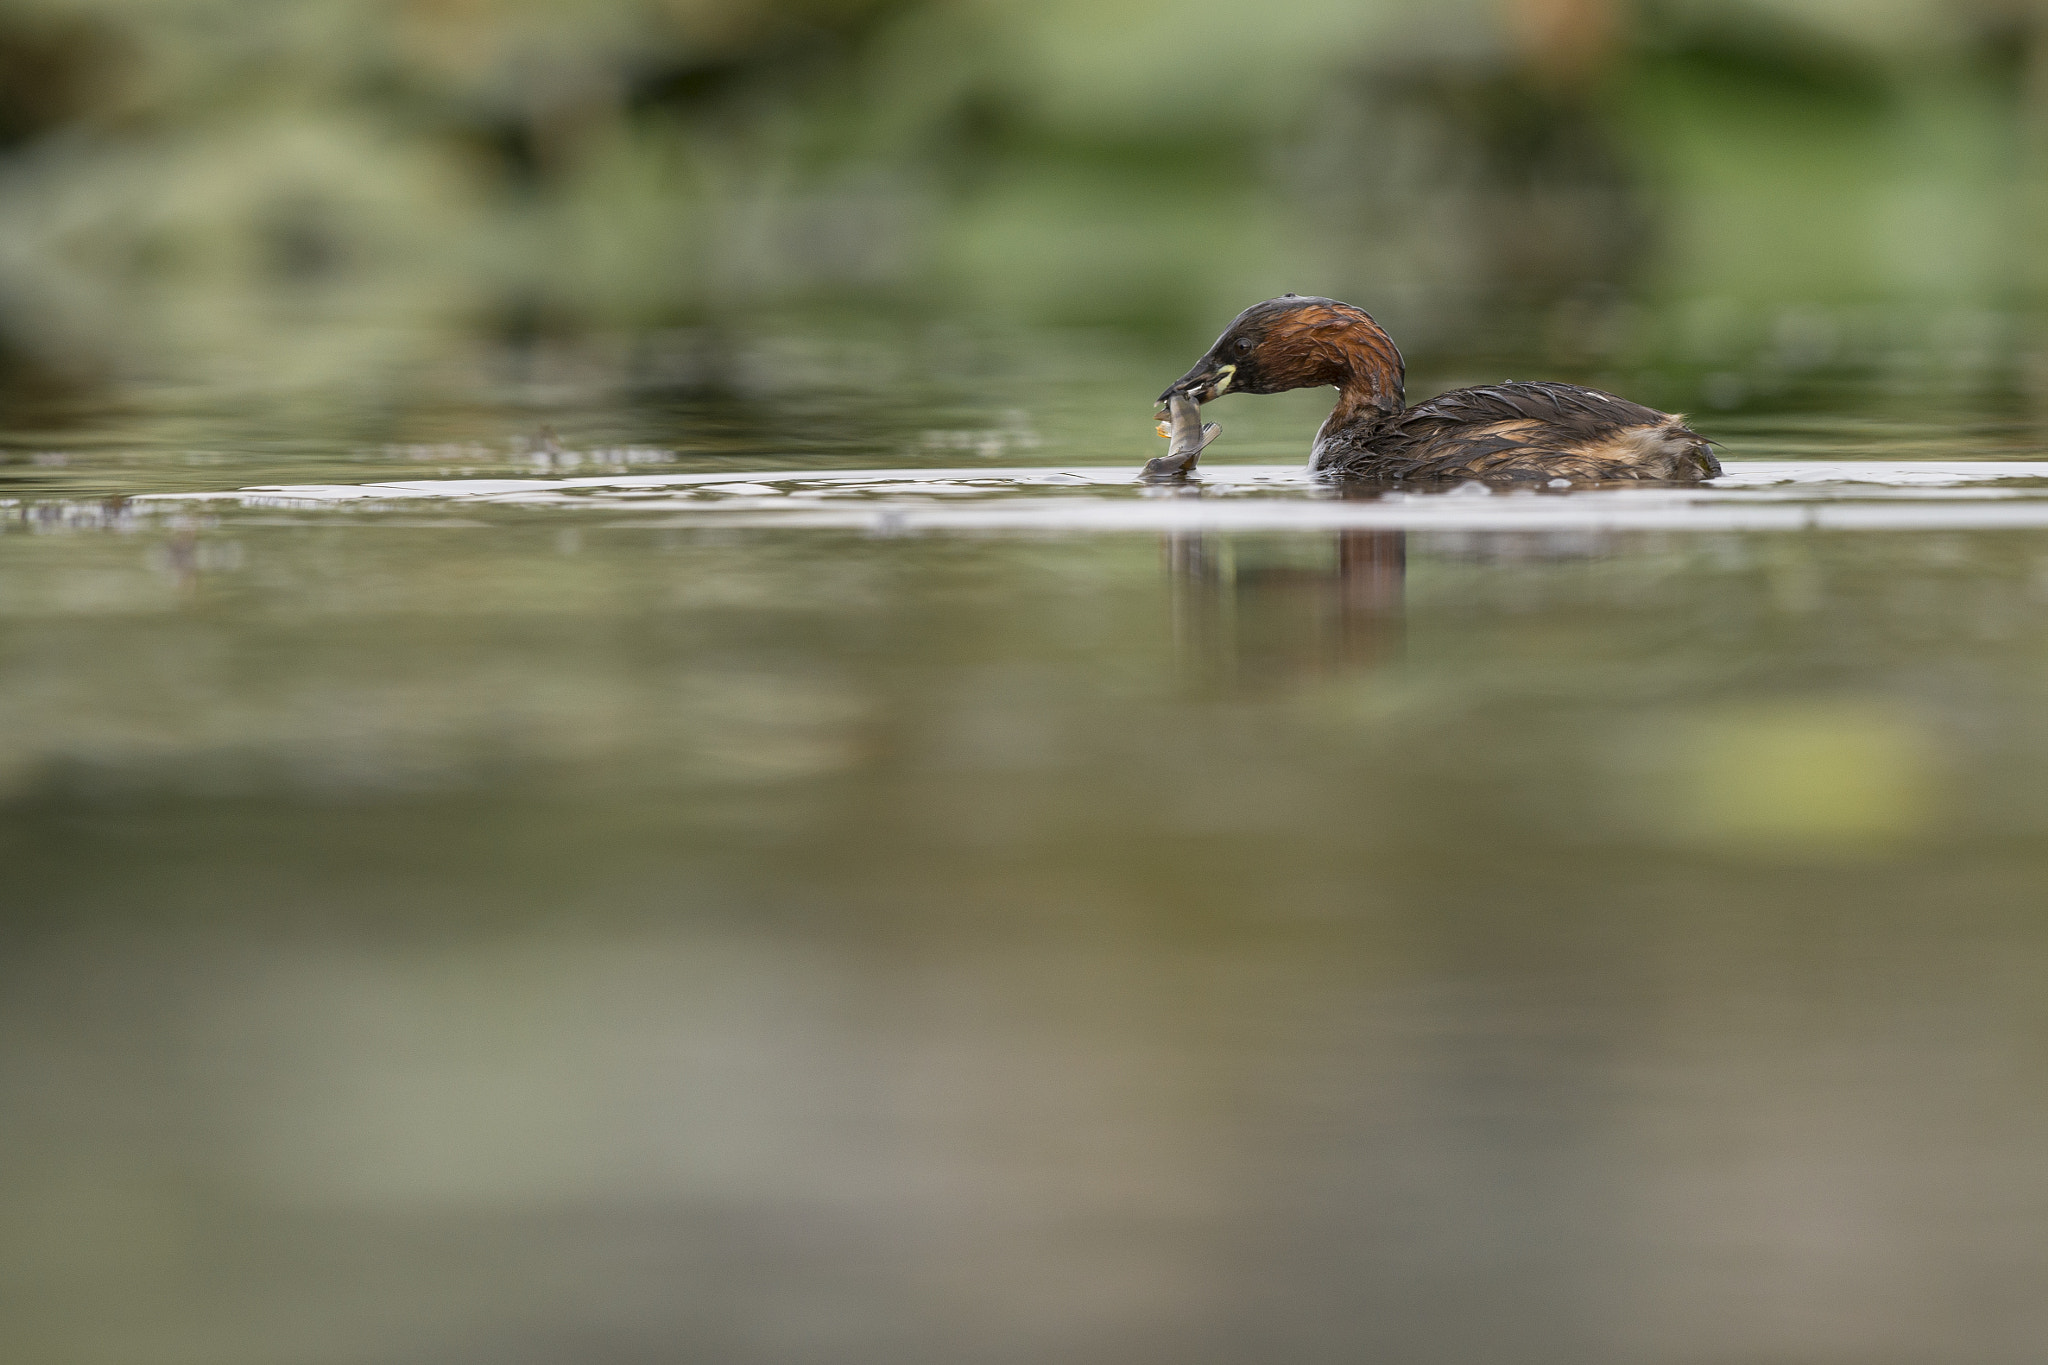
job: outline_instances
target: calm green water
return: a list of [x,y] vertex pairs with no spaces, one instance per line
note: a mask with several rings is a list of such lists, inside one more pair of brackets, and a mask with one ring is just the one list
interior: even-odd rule
[[[341,336],[336,383],[231,374],[21,394],[0,437],[0,835],[6,886],[0,976],[0,1349],[9,1359],[89,1362],[2034,1361],[2048,1332],[2048,914],[2048,478],[1954,466],[2045,454],[2023,387],[1846,377],[1789,384],[1701,421],[1747,480],[1719,493],[1347,502],[1254,470],[1305,452],[1315,397],[1223,403],[1207,498],[992,471],[1137,465],[1156,450],[1147,400],[1186,360],[1099,339],[833,333],[831,339],[422,352]],[[1700,378],[1642,372],[1631,396],[1698,408]],[[506,479],[459,497],[351,485]],[[1784,465],[1855,460],[1848,484]],[[1413,391],[1482,375],[1446,363]]]

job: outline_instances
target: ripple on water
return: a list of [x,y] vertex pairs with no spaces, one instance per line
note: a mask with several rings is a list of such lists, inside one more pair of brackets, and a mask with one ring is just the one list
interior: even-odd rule
[[1187,485],[1143,484],[1129,467],[750,472],[595,476],[556,479],[469,479],[260,486],[217,492],[153,495],[133,500],[142,505],[232,504],[251,509],[376,510],[428,502],[630,512],[636,525],[723,525],[945,531],[1308,530],[1345,527],[1474,531],[1568,529],[1740,530],[2013,528],[2048,525],[2048,462],[1940,461],[1740,461],[1712,483],[1690,486],[1492,490],[1473,483],[1444,491],[1343,489],[1315,479],[1299,466],[1218,466]]

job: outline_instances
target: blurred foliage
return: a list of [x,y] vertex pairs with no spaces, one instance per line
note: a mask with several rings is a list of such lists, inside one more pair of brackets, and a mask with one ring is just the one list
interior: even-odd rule
[[1206,329],[1252,298],[1290,289],[1352,297],[1378,309],[1412,348],[1488,344],[1581,352],[1714,350],[1733,329],[1757,345],[1790,307],[1875,308],[1925,327],[2029,304],[2038,288],[2039,167],[2048,130],[2048,11],[2026,0],[1364,0],[1253,8],[1206,0],[14,0],[0,16],[0,338],[13,355],[79,374],[147,357],[261,351],[275,378],[329,367],[347,329],[428,323],[509,336],[758,320],[781,309],[844,305],[1033,323]]

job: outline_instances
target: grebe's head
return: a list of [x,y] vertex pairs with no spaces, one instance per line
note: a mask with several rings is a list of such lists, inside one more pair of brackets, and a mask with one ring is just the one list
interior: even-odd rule
[[1388,336],[1362,309],[1328,298],[1289,295],[1253,305],[1238,316],[1203,357],[1159,397],[1162,403],[1178,394],[1205,403],[1231,392],[1275,393],[1296,388],[1335,385],[1390,413],[1401,409],[1404,362]]

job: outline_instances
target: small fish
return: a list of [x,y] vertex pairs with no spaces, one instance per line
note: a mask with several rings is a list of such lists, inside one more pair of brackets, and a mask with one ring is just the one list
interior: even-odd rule
[[1220,424],[1201,424],[1199,404],[1186,396],[1175,395],[1169,399],[1169,417],[1158,424],[1159,434],[1171,438],[1167,455],[1148,460],[1141,477],[1154,480],[1184,477],[1194,470],[1201,453],[1220,431]]

